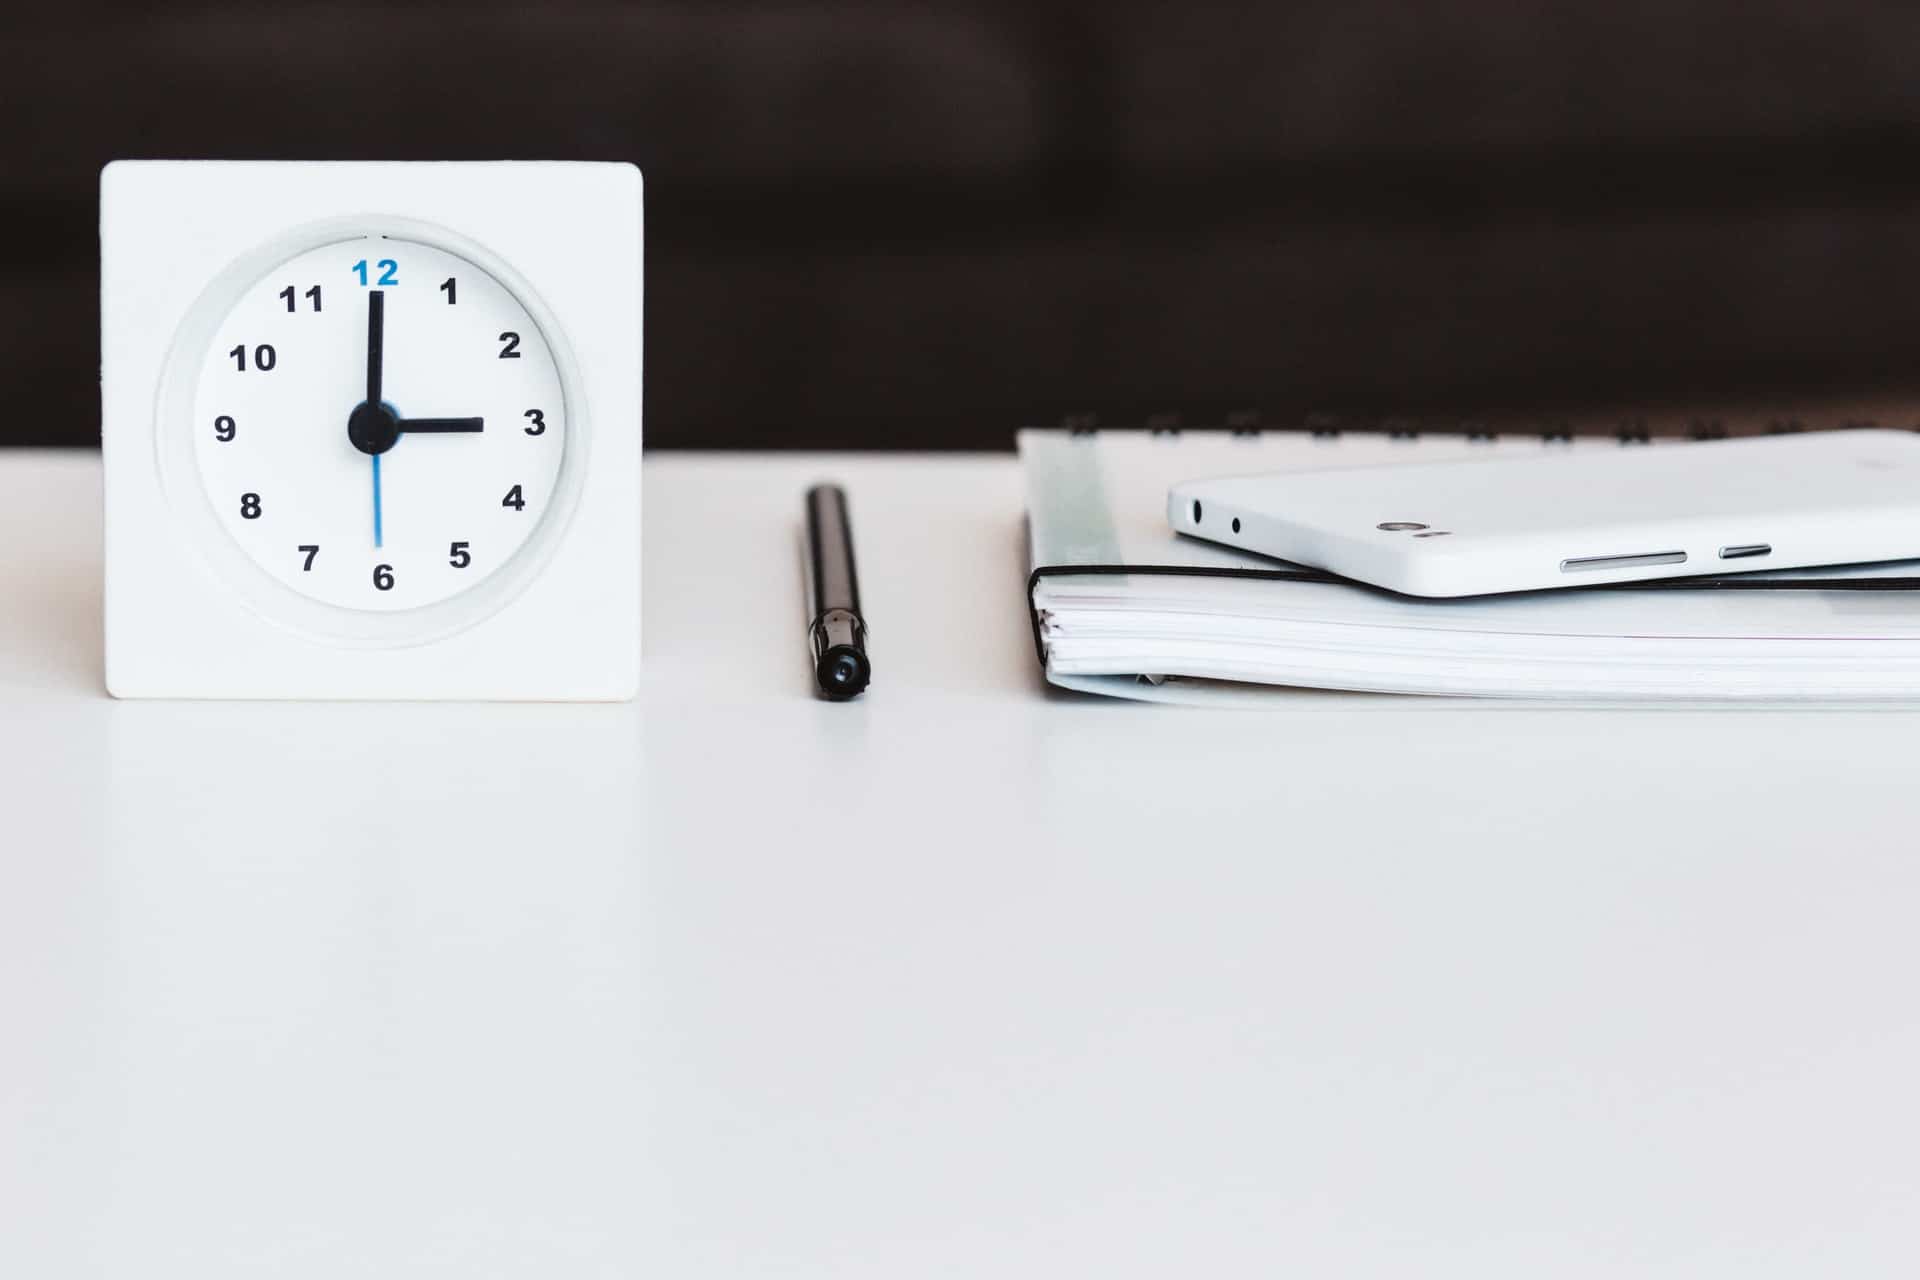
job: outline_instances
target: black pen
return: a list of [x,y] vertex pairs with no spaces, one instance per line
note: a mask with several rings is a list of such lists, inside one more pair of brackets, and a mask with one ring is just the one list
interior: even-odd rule
[[868,687],[872,670],[866,651],[866,626],[861,615],[845,492],[839,486],[823,484],[812,487],[806,494],[807,523],[812,589],[812,616],[809,629],[817,683],[822,694],[837,701],[852,698]]

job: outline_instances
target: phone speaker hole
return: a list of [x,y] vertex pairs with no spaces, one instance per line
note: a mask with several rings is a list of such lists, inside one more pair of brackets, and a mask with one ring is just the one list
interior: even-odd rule
[[1722,547],[1719,552],[1719,559],[1730,560],[1768,556],[1772,550],[1770,544],[1756,543]]

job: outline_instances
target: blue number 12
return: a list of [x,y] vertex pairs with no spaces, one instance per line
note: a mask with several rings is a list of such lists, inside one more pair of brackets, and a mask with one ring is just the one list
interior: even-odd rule
[[[388,259],[378,261],[376,266],[380,273],[376,283],[383,288],[397,285],[397,261]],[[369,284],[369,272],[367,260],[362,260],[354,264],[353,269],[363,287]]]

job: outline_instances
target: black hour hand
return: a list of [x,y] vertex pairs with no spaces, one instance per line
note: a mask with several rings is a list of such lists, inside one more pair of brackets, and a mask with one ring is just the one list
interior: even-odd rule
[[398,431],[403,434],[428,433],[478,433],[483,431],[483,419],[478,417],[468,418],[433,418],[401,419],[397,424]]

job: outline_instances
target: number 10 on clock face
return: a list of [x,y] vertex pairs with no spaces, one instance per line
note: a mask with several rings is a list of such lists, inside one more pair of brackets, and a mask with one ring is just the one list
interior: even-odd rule
[[437,603],[470,590],[506,564],[546,517],[568,441],[568,412],[554,353],[526,306],[506,286],[472,262],[436,246],[385,235],[334,242],[288,258],[246,291],[219,324],[201,362],[193,402],[194,453],[208,504],[244,553],[279,582],[316,601],[357,610],[396,611]]

